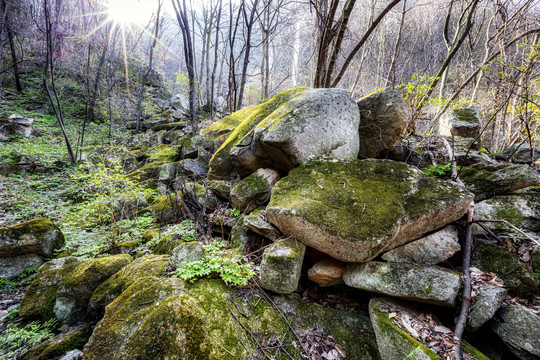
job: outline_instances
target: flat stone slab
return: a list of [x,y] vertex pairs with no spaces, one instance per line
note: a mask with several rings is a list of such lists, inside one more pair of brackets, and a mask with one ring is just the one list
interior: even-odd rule
[[274,185],[271,199],[266,211],[267,218],[285,234],[336,259],[347,262],[364,262],[372,259],[379,254],[418,238],[429,232],[442,227],[462,217],[466,212],[474,196],[463,187],[453,182],[424,176],[420,170],[413,166],[388,160],[313,160],[293,170]]
[[422,267],[406,264],[377,262],[372,261],[361,264],[348,264],[343,274],[343,279],[346,285],[363,290],[421,302],[449,307],[453,307],[461,285],[460,275],[456,272],[434,266]]

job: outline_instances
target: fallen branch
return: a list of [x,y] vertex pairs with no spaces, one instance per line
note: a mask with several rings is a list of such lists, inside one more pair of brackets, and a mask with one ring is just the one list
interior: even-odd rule
[[463,253],[463,266],[464,288],[462,298],[463,298],[459,317],[456,323],[453,339],[456,344],[454,347],[456,360],[461,360],[461,345],[462,339],[469,313],[471,300],[471,288],[470,265],[472,241],[472,231],[474,208],[474,201],[469,208],[467,214],[466,234],[465,237]]
[[504,219],[502,220],[476,220],[473,222],[478,223],[483,223],[487,222],[492,223],[503,223],[510,227],[521,234],[522,235],[529,240],[536,244],[536,245],[540,246],[540,242],[539,240],[532,237],[515,226],[508,221]]

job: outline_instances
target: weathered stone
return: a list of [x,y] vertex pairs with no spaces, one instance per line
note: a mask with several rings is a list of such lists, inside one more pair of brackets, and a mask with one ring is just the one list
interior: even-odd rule
[[360,122],[359,129],[360,147],[359,156],[364,158],[375,157],[382,151],[392,150],[395,146],[401,135],[405,129],[410,119],[410,108],[402,98],[400,93],[392,89],[387,88],[383,88],[367,95],[357,101],[360,113]]
[[[372,330],[368,320],[364,316],[320,307],[303,302],[297,297],[273,297],[273,302],[280,311],[256,297],[235,298],[233,307],[230,300],[230,290],[219,280],[202,279],[192,284],[185,284],[181,279],[145,277],[136,282],[107,307],[105,316],[97,325],[84,350],[84,360],[127,359],[151,359],[155,360],[180,359],[234,360],[251,358],[256,351],[256,345],[242,340],[251,333],[263,333],[270,338],[279,338],[291,358],[300,359],[299,347],[291,333],[291,328],[298,334],[312,329],[315,323],[335,340],[347,352],[347,359],[379,360]],[[284,321],[282,313],[291,319],[290,323]],[[241,325],[232,315],[244,319]]]
[[358,107],[344,89],[317,89],[295,88],[279,94],[250,110],[245,119],[224,142],[211,159],[209,175],[215,178],[230,177],[235,170],[241,176],[246,176],[261,168],[269,168],[280,171],[288,171],[303,163],[311,157],[325,155],[341,159],[357,158],[358,152],[358,136],[356,135],[359,123]]
[[207,192],[204,186],[198,183],[189,182],[184,184],[183,189],[183,196],[193,203],[197,204],[201,210],[204,209],[208,212],[215,210],[217,206],[217,200],[215,196],[211,193]]
[[76,349],[70,351],[60,358],[59,360],[82,360],[83,355],[82,351]]
[[27,318],[37,318],[45,321],[54,317],[53,309],[56,297],[56,293],[65,280],[75,269],[82,262],[74,257],[63,257],[65,258],[54,259],[44,264],[38,271],[31,284],[27,290],[22,300],[20,308],[20,316]]
[[216,180],[211,180],[207,182],[208,187],[216,194],[216,195],[225,200],[230,200],[230,193],[232,188],[231,184],[228,183],[224,181]]
[[[540,149],[533,147],[532,152],[530,145],[527,143],[517,143],[502,151],[505,158],[517,163],[533,163],[540,158]],[[531,153],[533,154],[531,158]]]
[[6,118],[0,119],[0,140],[5,140],[12,136],[22,136],[26,138],[32,138],[37,137],[42,135],[37,129],[32,126],[33,119],[24,117],[18,114],[13,114]]
[[448,259],[461,249],[459,242],[457,229],[453,226],[447,226],[441,230],[417,240],[393,249],[383,254],[382,258],[387,261],[392,262],[418,263],[421,264],[437,264]]
[[481,120],[482,116],[481,111],[478,107],[471,107],[469,108],[464,108],[447,111],[440,119],[438,133],[442,136],[448,136],[470,138],[477,138],[480,134],[482,126]]
[[249,235],[248,237],[247,229],[243,226],[239,224],[237,224],[232,227],[230,235],[230,240],[231,246],[232,248],[243,249],[247,244],[249,240]]
[[109,304],[138,279],[147,276],[161,276],[165,273],[167,265],[170,263],[171,257],[167,255],[147,255],[138,258],[100,284],[93,293],[88,304],[88,313],[91,317],[96,319],[102,317],[104,312],[105,307]]
[[500,313],[501,321],[494,323],[493,330],[499,337],[520,359],[529,360],[538,359],[540,356],[540,316],[522,305],[518,304],[509,305],[509,306]]
[[176,94],[169,99],[169,103],[171,107],[177,110],[181,110],[187,113],[189,110],[189,102],[187,98],[184,95],[180,94]]
[[293,292],[297,289],[305,250],[305,245],[292,239],[288,239],[277,242],[265,249],[261,265],[261,286],[265,289],[273,291],[277,293],[285,294]]
[[[419,341],[406,331],[394,324],[392,319],[389,315],[392,311],[399,312],[402,318],[411,318],[415,319],[422,313],[427,313],[425,309],[416,309],[414,305],[396,301],[389,298],[378,299],[374,298],[370,300],[369,307],[370,319],[374,329],[381,358],[385,360],[401,360],[405,359],[422,360],[427,360],[442,359],[435,352],[423,343]],[[468,343],[463,341],[462,348],[463,352],[473,356],[474,359],[481,360],[490,360],[482,354]],[[440,325],[439,321],[435,319],[436,325]]]
[[454,306],[455,299],[458,294],[461,284],[460,275],[456,272],[434,266],[419,267],[408,264],[388,263],[371,261],[366,263],[347,265],[343,275],[344,282],[349,286],[363,290],[421,302],[450,307]]
[[540,184],[540,176],[536,170],[526,165],[508,164],[487,165],[485,164],[477,164],[464,168],[460,174],[460,179],[464,182],[468,189],[475,194],[475,201],[478,202],[489,198],[498,195],[508,194],[520,189]]
[[0,229],[0,257],[10,257],[31,254],[46,257],[51,257],[56,249],[61,248],[64,244],[64,237],[59,228],[48,219],[44,218],[39,218],[19,224],[13,226]]
[[9,257],[4,258],[0,257],[0,278],[15,278],[22,274],[26,268],[36,266],[41,266],[45,261],[43,257],[38,255],[30,254],[25,255],[21,255]]
[[88,261],[79,265],[66,279],[56,294],[56,301],[53,310],[56,318],[63,324],[73,324],[84,319],[86,315],[88,303],[93,293],[100,284],[132,261],[131,256],[124,254],[103,258],[99,258]]
[[531,258],[531,262],[533,270],[536,271],[540,272],[540,246],[535,246],[532,253]]
[[177,269],[184,267],[187,263],[198,261],[204,258],[205,254],[205,251],[201,244],[197,241],[193,241],[178,245],[172,252],[172,261]]
[[47,340],[35,346],[16,359],[22,360],[42,360],[57,359],[68,352],[74,349],[82,349],[88,340],[92,332],[92,329],[90,325],[84,325],[52,339]]
[[254,209],[268,201],[270,197],[271,191],[273,186],[280,178],[278,173],[271,169],[258,169],[256,172],[246,177],[233,187],[230,194],[230,199],[233,206],[237,209],[245,213],[249,213]]
[[468,320],[467,325],[471,330],[475,331],[492,318],[497,310],[499,309],[507,295],[506,289],[499,287],[488,285],[486,285],[487,287],[483,289],[476,295],[474,304],[471,307]]
[[[506,220],[515,226],[521,229],[536,232],[540,231],[540,193],[526,193],[522,194],[516,194],[504,196],[497,196],[487,200],[476,203],[474,215],[476,220]],[[503,223],[494,223],[486,222],[481,225],[493,231],[509,231],[509,226]],[[485,231],[478,224],[473,227],[475,233],[484,233]]]
[[408,242],[458,219],[466,212],[473,197],[465,188],[449,181],[426,177],[417,168],[388,160],[313,160],[293,170],[274,186],[271,199],[266,211],[267,218],[286,235],[292,237],[337,259],[348,262],[365,262],[383,252]]
[[331,258],[327,258],[320,261],[313,265],[308,271],[308,276],[310,280],[318,284],[319,286],[324,287],[330,286],[342,283],[342,276],[345,269],[346,264],[338,260]]
[[472,262],[478,268],[486,272],[492,272],[502,279],[506,288],[512,292],[522,295],[528,292],[536,290],[537,286],[537,280],[533,272],[513,254],[507,250],[489,242],[477,240],[473,251]]
[[255,209],[252,213],[245,217],[243,223],[246,228],[264,237],[273,241],[276,241],[281,235],[280,231],[269,222],[266,217],[266,212],[264,206],[259,208]]
[[140,181],[144,181],[152,179],[158,178],[160,173],[161,167],[164,163],[163,161],[157,161],[146,164],[136,170],[135,170],[128,174],[129,177]]

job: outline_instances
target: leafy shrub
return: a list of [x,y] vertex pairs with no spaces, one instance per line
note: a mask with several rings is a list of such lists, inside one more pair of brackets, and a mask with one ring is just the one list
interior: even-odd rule
[[50,338],[54,335],[52,331],[56,324],[55,319],[47,321],[43,324],[37,321],[32,322],[20,328],[14,327],[10,324],[0,335],[0,359],[9,359],[14,358],[25,349],[32,347],[45,340]]
[[449,162],[448,164],[436,165],[430,165],[429,167],[422,169],[423,173],[428,176],[435,177],[447,177],[449,173],[450,173],[452,169],[452,166]]
[[235,217],[235,218],[240,216],[241,215],[241,211],[237,209],[233,208],[231,208],[226,210],[226,214],[231,216]]
[[121,166],[117,163],[111,167],[107,167],[101,163],[96,164],[84,164],[71,176],[80,184],[80,188],[83,193],[90,194],[85,202],[75,205],[73,210],[66,216],[66,225],[71,226],[87,228],[91,228],[97,225],[103,225],[126,218],[137,213],[139,203],[153,196],[155,192],[143,186],[138,182],[124,174]]
[[188,263],[183,267],[174,271],[173,276],[187,281],[192,282],[200,278],[216,275],[220,277],[225,283],[237,286],[246,286],[249,281],[255,274],[251,263],[244,263],[242,256],[235,252],[225,249],[225,243],[220,240],[203,246],[206,252],[204,258],[198,261]]

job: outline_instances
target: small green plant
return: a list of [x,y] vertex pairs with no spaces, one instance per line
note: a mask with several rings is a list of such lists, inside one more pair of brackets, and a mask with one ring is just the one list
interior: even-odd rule
[[196,235],[196,228],[194,223],[190,220],[183,220],[182,222],[171,227],[167,229],[164,233],[165,236],[170,235],[180,235],[183,241],[188,242],[197,240]]
[[225,249],[225,244],[222,239],[203,246],[207,254],[201,260],[185,264],[185,266],[177,270],[173,273],[173,277],[178,277],[187,281],[192,282],[200,278],[216,275],[220,277],[225,283],[236,286],[246,286],[249,281],[255,274],[251,263],[244,263],[242,256],[235,252]]
[[28,278],[33,275],[39,270],[40,266],[32,266],[25,268],[23,272],[19,275],[19,279],[24,279]]
[[42,341],[53,337],[54,335],[53,330],[56,325],[56,321],[54,319],[43,323],[36,321],[30,323],[22,327],[15,327],[10,324],[0,335],[0,359],[10,359],[15,357],[26,349],[36,345]]
[[436,177],[445,177],[450,173],[452,169],[452,166],[449,162],[448,164],[436,165],[430,165],[429,167],[422,169],[423,173],[427,176]]
[[237,209],[233,208],[230,208],[226,210],[226,213],[227,215],[235,217],[235,218],[240,216],[241,215],[241,211]]
[[535,277],[538,279],[540,279],[540,270],[535,270],[534,273],[535,273]]
[[7,291],[11,291],[17,288],[18,287],[22,286],[22,283],[9,279],[5,278],[1,278],[0,281],[0,290]]
[[12,320],[18,316],[19,316],[19,309],[17,308],[18,309],[13,309],[8,312],[8,316],[7,314],[9,320]]

